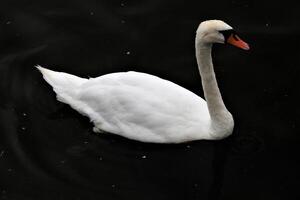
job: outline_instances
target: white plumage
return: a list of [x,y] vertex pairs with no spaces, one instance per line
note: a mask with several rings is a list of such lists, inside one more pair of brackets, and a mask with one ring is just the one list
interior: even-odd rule
[[[122,72],[109,74],[95,78],[87,79],[81,78],[61,72],[55,72],[38,66],[45,79],[53,88],[57,95],[58,100],[68,104],[83,115],[88,116],[95,125],[95,130],[100,130],[120,135],[132,139],[147,142],[152,142],[163,143],[168,142],[175,143],[192,140],[209,138],[209,128],[210,120],[206,102],[198,96],[182,87],[171,82],[149,74],[134,72]],[[204,133],[200,138],[198,134],[200,132]]]
[[[210,40],[216,36],[207,34],[208,30],[213,33],[220,30],[232,28],[222,21],[214,20],[200,24],[197,32],[196,43],[196,54],[206,99],[208,103],[200,97],[180,86],[171,82],[152,75],[136,72],[124,72],[108,74],[95,78],[86,79],[65,73],[52,71],[39,66],[36,67],[42,72],[44,78],[53,88],[57,95],[58,100],[70,105],[74,109],[86,116],[94,123],[94,132],[100,132],[104,131],[123,136],[127,138],[144,142],[165,143],[177,143],[195,140],[206,139],[220,139],[231,134],[233,127],[233,118],[224,105],[216,83],[212,66],[210,62],[210,46],[206,51],[201,42],[205,40],[207,36]],[[217,41],[221,40],[223,36],[218,36]]]

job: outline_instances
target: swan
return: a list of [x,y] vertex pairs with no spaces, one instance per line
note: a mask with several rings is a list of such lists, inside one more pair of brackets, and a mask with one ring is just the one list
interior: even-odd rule
[[61,72],[56,72],[42,67],[38,65],[36,66],[41,73],[46,82],[52,86],[56,94],[57,100],[70,105],[74,109],[83,115],[88,117],[94,125],[93,131],[100,133],[106,132],[122,136],[126,138],[143,142],[158,143],[181,143],[196,140],[218,140],[227,137],[232,133],[234,125],[234,121],[232,116],[225,106],[220,93],[214,72],[211,54],[213,43],[217,43],[230,44],[245,50],[249,50],[249,45],[242,40],[236,33],[231,26],[220,20],[208,20],[201,22],[197,29],[195,43],[196,57],[206,101],[192,92],[174,83],[149,74],[131,71],[106,74],[95,78],[82,78],[69,74]]

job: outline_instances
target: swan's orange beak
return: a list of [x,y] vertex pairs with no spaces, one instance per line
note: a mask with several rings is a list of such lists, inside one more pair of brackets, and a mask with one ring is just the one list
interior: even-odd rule
[[235,34],[232,34],[228,37],[227,42],[228,43],[232,45],[245,50],[249,50],[250,49],[249,45],[240,38]]

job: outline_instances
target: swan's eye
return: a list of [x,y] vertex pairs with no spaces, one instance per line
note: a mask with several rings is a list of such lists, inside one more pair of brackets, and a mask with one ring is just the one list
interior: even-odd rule
[[232,35],[236,35],[236,32],[232,29],[228,29],[230,30],[225,30],[219,31],[222,35],[223,33],[223,35],[225,39],[226,42],[228,38]]

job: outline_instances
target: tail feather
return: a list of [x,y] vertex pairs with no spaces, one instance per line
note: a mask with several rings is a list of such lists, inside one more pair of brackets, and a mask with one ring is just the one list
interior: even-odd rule
[[57,99],[65,103],[69,103],[76,98],[77,90],[79,86],[80,86],[87,81],[87,79],[78,77],[73,75],[62,72],[58,72],[47,69],[38,65],[36,66],[35,66],[42,74],[46,82],[50,84],[53,88],[57,95]]

